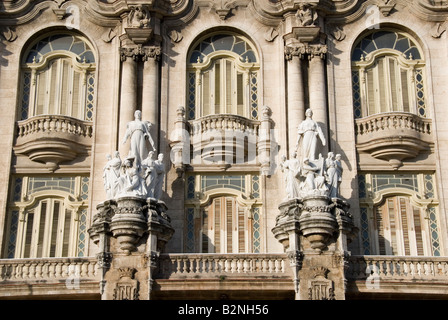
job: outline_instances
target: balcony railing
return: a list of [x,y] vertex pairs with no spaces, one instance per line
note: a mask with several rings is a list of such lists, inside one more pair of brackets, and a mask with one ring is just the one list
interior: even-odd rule
[[356,144],[358,151],[369,154],[374,158],[387,161],[396,169],[401,166],[403,160],[414,158],[423,151],[428,150],[434,144],[432,133],[432,123],[431,119],[422,118],[414,114],[403,112],[390,112],[372,115],[355,121]]
[[431,134],[432,130],[432,123],[430,119],[422,118],[414,114],[397,112],[392,112],[388,113],[383,113],[370,116],[356,120],[356,132],[357,136],[361,137],[368,134],[372,134],[376,132],[383,132],[389,130],[395,130],[397,129],[413,131],[417,133],[427,134]]
[[91,138],[93,133],[93,127],[91,122],[86,122],[75,118],[58,115],[39,115],[26,120],[20,121],[18,123],[18,139],[33,135],[42,132],[51,133],[65,133],[76,136]]
[[162,254],[160,258],[157,278],[167,279],[183,277],[196,278],[212,278],[216,276],[229,276],[242,277],[247,276],[253,278],[259,276],[282,277],[291,277],[291,270],[289,266],[289,262],[285,254]]
[[368,279],[389,280],[398,281],[402,280],[403,282],[410,281],[414,282],[419,281],[421,282],[428,281],[440,280],[448,285],[448,257],[421,257],[399,256],[352,256],[350,259],[350,266],[346,277],[350,280],[364,280]]
[[66,116],[58,115],[38,115],[17,123],[18,131],[14,150],[16,154],[28,156],[30,160],[43,163],[47,166],[50,171],[54,171],[62,161],[70,161],[82,154],[87,154],[91,148],[93,137],[93,123]]
[[34,259],[0,259],[0,285],[2,281],[30,281],[28,282],[47,280],[45,281],[58,280],[76,279],[91,280],[97,280],[97,258],[36,258]]

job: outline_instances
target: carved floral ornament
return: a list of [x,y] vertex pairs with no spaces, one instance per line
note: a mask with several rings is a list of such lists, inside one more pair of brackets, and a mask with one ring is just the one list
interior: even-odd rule
[[154,59],[155,61],[159,61],[161,56],[162,51],[161,47],[157,46],[146,47],[139,45],[140,46],[130,47],[121,47],[120,50],[120,58],[122,62],[127,60],[125,59],[130,58],[135,61],[140,57],[141,57],[142,61],[147,61],[150,59]]
[[324,60],[328,51],[328,47],[325,45],[315,45],[301,44],[297,46],[286,46],[285,49],[285,58],[287,61],[291,60],[293,56],[297,56],[301,59],[304,59],[306,57],[311,60],[314,57],[319,57]]

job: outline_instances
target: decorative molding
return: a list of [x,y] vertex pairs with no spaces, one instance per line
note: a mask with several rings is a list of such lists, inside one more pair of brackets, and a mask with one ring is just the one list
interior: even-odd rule
[[6,41],[11,42],[15,41],[17,39],[17,35],[15,31],[8,26],[4,26],[6,27],[0,27],[0,33],[1,35]]
[[133,278],[137,270],[133,268],[119,268],[118,271],[120,279],[117,283],[114,292],[114,300],[139,300],[139,282]]
[[162,48],[159,46],[143,46],[139,45],[134,47],[120,47],[120,59],[123,63],[128,57],[135,61],[141,56],[142,61],[147,61],[150,59],[154,59],[155,61],[159,61],[162,53]]
[[326,277],[330,271],[326,268],[321,266],[311,268],[314,275],[313,279],[309,281],[309,300],[335,300],[334,287],[334,283]]
[[436,39],[441,38],[442,34],[446,31],[446,27],[445,23],[441,23],[439,22],[438,24],[437,22],[431,30],[431,36]]
[[171,30],[168,34],[169,37],[173,43],[178,43],[182,41],[183,40],[183,36],[179,31],[175,30]]
[[265,36],[265,40],[269,42],[273,42],[279,35],[279,33],[277,29],[273,27],[269,27],[266,29]]
[[318,45],[298,44],[300,45],[292,46],[285,46],[285,58],[288,62],[289,61],[291,60],[293,56],[297,56],[301,59],[304,59],[306,57],[311,60],[313,58],[317,56],[321,58],[321,59],[325,59],[328,49],[327,45]]

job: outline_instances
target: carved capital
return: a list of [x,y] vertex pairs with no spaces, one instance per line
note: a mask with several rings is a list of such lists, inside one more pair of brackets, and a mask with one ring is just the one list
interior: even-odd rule
[[301,59],[302,59],[307,55],[308,51],[308,46],[304,44],[299,44],[301,45],[293,46],[286,46],[285,49],[285,59],[288,61],[292,60],[293,56],[297,56]]
[[162,51],[161,47],[157,46],[152,46],[154,47],[143,47],[141,53],[143,62],[144,61],[149,61],[147,60],[152,59],[156,62],[160,61],[160,56],[161,58]]
[[162,55],[162,50],[160,46],[144,47],[140,45],[135,47],[120,47],[120,58],[122,62],[126,61],[129,57],[136,62],[140,57],[143,61],[147,61],[151,59],[157,62],[160,61],[161,53]]
[[315,57],[320,57],[321,59],[325,59],[328,49],[327,45],[323,45],[319,44],[320,45],[310,45],[308,50],[309,56],[308,56],[310,60]]
[[120,47],[120,58],[121,62],[123,62],[130,58],[135,61],[137,60],[139,55],[138,48],[136,47]]
[[328,49],[327,45],[318,44],[316,45],[311,45],[307,44],[301,44],[294,46],[285,46],[285,60],[290,61],[293,56],[297,56],[301,59],[304,59],[306,56],[310,60],[315,57],[320,57],[321,59],[325,59]]

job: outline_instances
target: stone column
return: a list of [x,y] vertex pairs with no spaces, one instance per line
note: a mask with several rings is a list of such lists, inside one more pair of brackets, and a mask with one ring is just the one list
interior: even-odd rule
[[288,136],[289,134],[288,145],[290,148],[289,152],[291,155],[295,151],[294,146],[296,145],[297,133],[297,129],[299,125],[305,118],[305,110],[304,87],[302,69],[302,60],[304,53],[304,46],[296,47],[291,47],[287,46],[285,50],[285,57],[287,61],[287,82],[288,102],[287,100],[288,108]]
[[[313,111],[313,119],[321,125],[324,135],[330,137],[328,133],[327,135],[328,129],[326,91],[325,57],[328,48],[324,45],[310,45],[309,62],[309,101],[310,107]],[[321,152],[324,154],[328,152],[328,142]]]
[[134,113],[137,108],[137,65],[138,53],[136,48],[128,47],[122,47],[120,49],[122,65],[121,86],[120,111],[119,116],[119,135],[118,139],[119,143],[119,151],[124,156],[128,155],[128,150],[121,150],[122,146],[121,142],[125,134],[127,122],[134,120]]
[[157,148],[159,124],[159,104],[158,106],[159,98],[159,63],[161,52],[161,48],[157,46],[155,47],[145,47],[144,49],[142,58],[144,62],[143,73],[142,98],[142,119],[152,122],[151,133],[152,137]]

